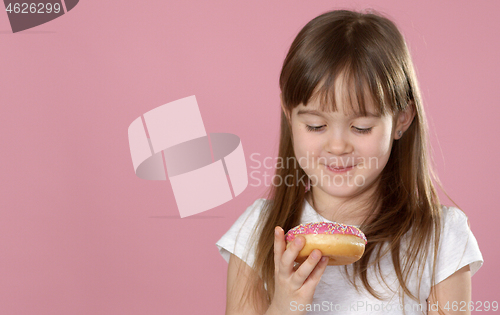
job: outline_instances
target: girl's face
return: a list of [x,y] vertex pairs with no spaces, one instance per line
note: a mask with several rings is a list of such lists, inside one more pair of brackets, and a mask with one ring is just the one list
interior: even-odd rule
[[339,97],[336,101],[338,110],[334,112],[320,112],[319,107],[319,100],[314,100],[309,102],[307,107],[302,104],[293,109],[291,116],[294,150],[298,162],[310,179],[316,193],[321,194],[325,197],[348,197],[374,182],[385,166],[389,158],[395,134],[393,127],[394,118],[390,114],[382,116],[377,115],[371,98],[367,99],[366,107],[368,116],[360,116],[350,111],[346,112],[343,107],[347,108]]

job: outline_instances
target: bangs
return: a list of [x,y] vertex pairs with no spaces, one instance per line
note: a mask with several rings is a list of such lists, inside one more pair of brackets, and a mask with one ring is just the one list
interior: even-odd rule
[[318,101],[320,110],[326,112],[336,112],[341,105],[343,112],[347,115],[357,115],[366,116],[368,112],[374,111],[374,114],[381,116],[394,112],[379,81],[379,79],[370,75],[371,71],[359,71],[359,67],[352,67],[346,66],[339,70],[328,74],[319,81],[304,106],[308,103]]

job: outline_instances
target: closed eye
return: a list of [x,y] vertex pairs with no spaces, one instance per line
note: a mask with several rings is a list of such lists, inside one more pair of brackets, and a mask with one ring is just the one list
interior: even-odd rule
[[[357,133],[366,134],[370,133],[372,131],[372,127],[368,128],[360,128],[352,126]],[[318,132],[322,130],[325,125],[319,126],[312,126],[306,125],[306,129],[311,132]]]
[[353,125],[354,130],[359,133],[363,134],[367,134],[371,132],[372,128],[373,127],[367,128],[362,128],[354,127]]
[[311,132],[316,132],[321,131],[321,130],[324,126],[325,125],[321,126],[312,126],[306,125],[306,129]]

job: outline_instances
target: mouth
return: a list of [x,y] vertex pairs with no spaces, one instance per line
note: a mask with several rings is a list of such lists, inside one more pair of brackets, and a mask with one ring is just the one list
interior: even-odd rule
[[357,163],[356,165],[346,166],[332,166],[334,165],[329,166],[325,165],[327,169],[333,172],[338,173],[346,172],[353,169],[353,168],[357,166]]

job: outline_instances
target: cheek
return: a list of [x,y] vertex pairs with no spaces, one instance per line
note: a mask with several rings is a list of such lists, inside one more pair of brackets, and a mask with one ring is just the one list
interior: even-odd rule
[[392,148],[392,138],[390,128],[380,140],[380,144],[378,148],[378,156],[381,161],[381,163],[385,166],[389,158]]
[[312,147],[310,142],[306,141],[308,140],[303,137],[295,137],[294,135],[294,152],[297,159],[299,159],[299,162],[301,165],[304,160],[309,159],[313,156],[313,147]]
[[298,160],[298,164],[305,170],[316,163],[312,161],[319,156],[319,144],[314,141],[316,139],[312,135],[305,131],[301,129],[300,131],[298,127],[293,129],[293,140],[294,152],[295,156]]
[[388,130],[384,130],[384,131],[374,135],[374,137],[369,139],[363,143],[362,149],[363,147],[362,153],[363,155],[381,157],[388,155],[390,153],[392,145],[390,129]]
[[305,134],[296,138],[294,138],[294,147],[299,151],[304,153],[309,151],[310,155],[313,151],[316,155],[320,150],[321,152],[322,145],[321,141],[319,141],[318,137],[316,137]]
[[309,138],[307,133],[302,130],[301,130],[299,126],[294,126],[292,127],[293,139],[293,143],[295,150],[295,151],[298,155],[301,152],[307,151],[311,146],[311,142]]
[[378,149],[381,155],[385,155],[389,153],[390,153],[392,145],[390,130],[380,137],[380,139]]

